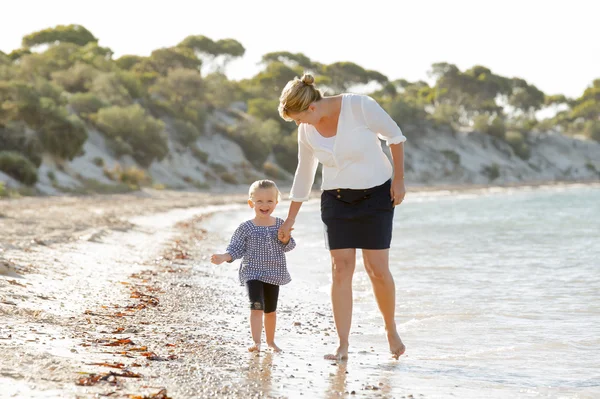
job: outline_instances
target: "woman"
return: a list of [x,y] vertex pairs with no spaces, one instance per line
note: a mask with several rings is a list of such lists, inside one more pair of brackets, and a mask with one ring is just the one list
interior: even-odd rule
[[[308,199],[319,161],[323,165],[322,176],[321,215],[326,231],[326,245],[330,251],[332,263],[332,284],[331,293],[333,313],[340,344],[334,354],[325,355],[325,359],[338,360],[347,359],[352,313],[352,281],[356,259],[356,249],[361,249],[366,270],[370,278],[378,306],[382,314],[392,355],[397,358],[404,353],[405,347],[397,332],[395,321],[395,284],[389,269],[389,250],[391,241],[394,207],[402,202],[405,196],[403,143],[406,139],[397,125],[376,101],[367,95],[347,94],[325,97],[314,86],[314,78],[306,73],[301,79],[295,78],[286,85],[280,97],[279,113],[283,119],[295,122],[298,126],[298,164],[290,196],[291,202],[287,219],[278,232],[284,241],[290,234],[302,203]],[[379,138],[385,139],[392,155],[393,165],[382,150]]]

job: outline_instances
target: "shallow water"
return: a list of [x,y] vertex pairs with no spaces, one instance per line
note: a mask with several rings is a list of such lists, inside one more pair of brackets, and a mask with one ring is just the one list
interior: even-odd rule
[[[262,361],[263,374],[251,377],[263,382],[278,374],[277,384],[265,386],[267,395],[293,397],[334,397],[353,390],[358,395],[448,397],[600,397],[600,186],[567,186],[556,187],[481,190],[465,193],[438,192],[409,194],[403,205],[396,209],[394,237],[390,257],[397,288],[397,322],[400,333],[408,349],[400,361],[389,360],[381,319],[359,253],[354,281],[354,310],[350,358],[346,365],[333,365],[321,358],[324,353],[335,348],[335,336],[329,303],[330,276],[328,254],[323,245],[323,232],[316,198],[304,204],[293,232],[299,246],[287,256],[293,283],[282,288],[280,299],[279,343],[287,350],[287,355],[249,358],[249,373]],[[224,246],[238,224],[253,216],[248,207],[215,215],[205,225],[209,231],[222,236]],[[221,271],[235,285],[236,269],[232,267]],[[282,203],[274,214],[284,218],[288,203]],[[290,366],[295,370],[293,378],[287,375]],[[293,326],[296,320],[304,321],[300,326]]]

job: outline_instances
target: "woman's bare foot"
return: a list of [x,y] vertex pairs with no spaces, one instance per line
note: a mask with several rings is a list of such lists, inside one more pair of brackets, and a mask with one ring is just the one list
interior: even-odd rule
[[398,359],[401,355],[405,353],[406,348],[404,344],[402,342],[400,337],[396,331],[392,332],[394,333],[388,333],[388,336],[387,336],[389,344],[390,350],[394,359]]
[[348,344],[343,345],[341,343],[334,354],[327,354],[323,357],[327,360],[336,360],[334,361],[347,360],[348,358]]
[[259,343],[255,343],[254,345],[248,348],[248,351],[251,352],[260,352],[261,348],[261,344]]
[[269,343],[268,341],[267,344],[270,349],[271,348],[273,352],[281,352],[281,349],[273,342]]

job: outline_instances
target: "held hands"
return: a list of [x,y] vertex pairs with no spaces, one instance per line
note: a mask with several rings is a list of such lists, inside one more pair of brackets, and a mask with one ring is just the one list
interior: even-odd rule
[[394,206],[400,205],[403,201],[406,193],[406,191],[403,178],[399,178],[392,181],[390,190],[391,200]]
[[224,254],[213,254],[211,257],[211,263],[218,265],[224,262],[228,262],[232,260],[232,258],[230,254],[226,253]]
[[278,238],[283,244],[287,244],[290,241],[291,237],[291,231],[294,230],[293,227],[294,221],[290,219],[287,219],[278,230]]

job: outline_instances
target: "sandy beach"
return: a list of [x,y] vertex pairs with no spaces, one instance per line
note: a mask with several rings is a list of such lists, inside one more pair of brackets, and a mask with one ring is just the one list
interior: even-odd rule
[[[278,335],[285,337],[284,354],[250,354],[244,350],[250,341],[243,290],[231,280],[231,270],[210,266],[209,254],[223,249],[223,237],[208,234],[203,225],[212,213],[243,209],[246,193],[212,194],[146,191],[140,193],[110,196],[29,198],[0,202],[0,397],[31,398],[95,398],[276,397],[431,397],[435,391],[408,389],[400,395],[390,395],[390,380],[402,366],[401,362],[389,362],[389,355],[368,346],[361,356],[373,356],[386,362],[385,373],[359,373],[316,356],[335,345],[335,332],[329,303],[316,303],[310,300],[282,303],[279,310]],[[469,387],[452,386],[452,394],[459,395]]]

